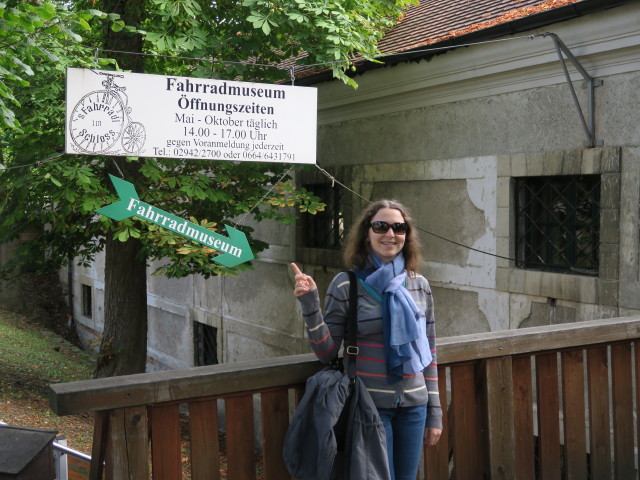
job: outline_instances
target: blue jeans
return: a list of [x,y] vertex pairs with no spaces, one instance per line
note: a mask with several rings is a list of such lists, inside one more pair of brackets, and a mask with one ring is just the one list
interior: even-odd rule
[[426,405],[412,407],[382,408],[378,409],[380,417],[385,427],[389,464],[391,476],[391,480],[416,480],[422,448],[427,414]]

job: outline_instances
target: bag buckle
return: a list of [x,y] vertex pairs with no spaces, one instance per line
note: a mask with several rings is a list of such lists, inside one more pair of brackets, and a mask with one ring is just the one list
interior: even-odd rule
[[357,356],[359,353],[359,347],[355,346],[347,346],[346,350],[347,354]]

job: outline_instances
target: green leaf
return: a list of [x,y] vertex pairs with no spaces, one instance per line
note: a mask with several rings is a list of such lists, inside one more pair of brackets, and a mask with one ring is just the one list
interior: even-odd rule
[[50,20],[54,18],[56,14],[56,11],[54,7],[51,3],[46,3],[39,9],[39,13],[40,17],[46,20]]
[[128,240],[130,236],[129,234],[129,230],[128,229],[124,229],[118,233],[116,238],[121,242],[124,242]]
[[86,31],[91,31],[91,27],[89,23],[84,19],[79,17],[78,22]]
[[82,42],[82,37],[64,26],[61,26],[60,29],[62,31],[67,35],[73,40],[76,42]]
[[114,22],[113,22],[111,26],[111,30],[114,32],[119,32],[123,30],[125,26],[125,24],[122,20],[118,20]]
[[18,124],[16,120],[14,112],[10,109],[6,108],[3,104],[0,109],[5,126],[12,128],[17,128]]
[[37,47],[41,53],[45,55],[51,62],[57,62],[61,59],[60,58],[52,52],[47,49],[39,47]]
[[30,33],[33,33],[35,30],[35,25],[24,16],[19,16],[15,18],[16,22],[21,28]]
[[16,57],[13,57],[13,61],[22,68],[24,72],[28,75],[33,75],[34,73],[30,66],[26,64]]
[[77,176],[77,183],[80,184],[89,184],[91,183],[91,179],[89,177],[82,173],[78,173]]

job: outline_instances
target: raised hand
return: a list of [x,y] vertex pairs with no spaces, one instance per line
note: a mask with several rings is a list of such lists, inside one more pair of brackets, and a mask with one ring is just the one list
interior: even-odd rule
[[316,284],[312,277],[303,273],[298,267],[295,263],[291,263],[292,269],[294,270],[295,278],[294,296],[299,296],[312,291],[317,288]]

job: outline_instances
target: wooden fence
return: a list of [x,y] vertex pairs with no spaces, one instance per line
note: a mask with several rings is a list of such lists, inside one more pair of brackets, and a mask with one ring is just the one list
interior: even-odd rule
[[[640,367],[640,317],[629,317],[445,338],[438,340],[441,401],[447,408],[444,433],[438,446],[425,449],[424,473],[427,480],[506,479],[530,480],[593,479],[637,479],[637,440],[640,434],[636,413],[640,400],[640,388],[636,388]],[[282,461],[282,443],[292,411],[303,390],[305,379],[322,367],[311,354],[272,359],[51,385],[50,407],[59,415],[95,411],[95,428],[90,479],[180,479],[187,473],[194,479],[219,479],[223,467],[229,480],[281,480],[290,478]],[[224,405],[224,441],[226,465],[220,465],[218,406]],[[255,455],[254,412],[260,411],[262,455]]]

